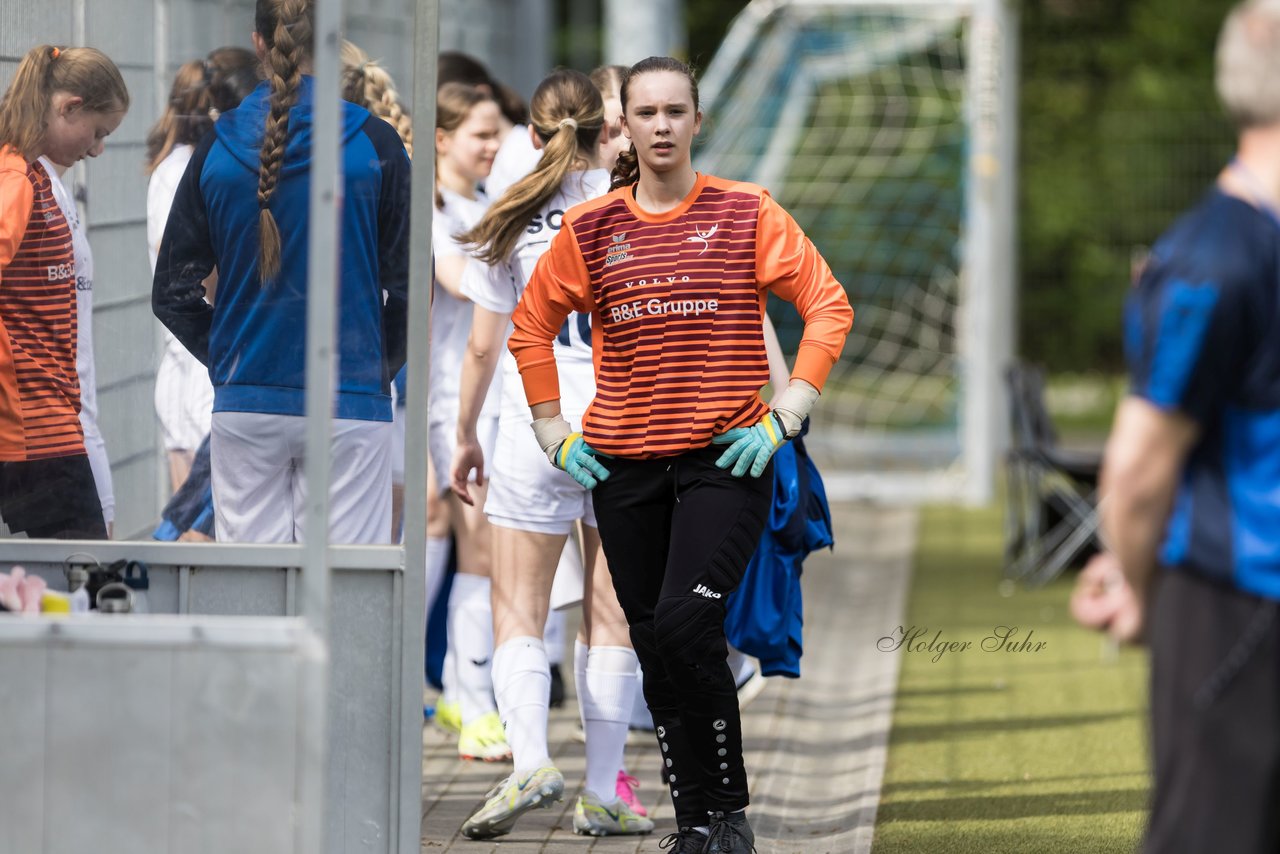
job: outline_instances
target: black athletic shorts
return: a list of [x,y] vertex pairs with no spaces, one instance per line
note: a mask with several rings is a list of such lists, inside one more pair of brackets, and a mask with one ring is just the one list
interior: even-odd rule
[[85,539],[106,539],[107,535],[102,509],[88,457],[84,454],[28,461],[0,462],[0,516],[11,532],[24,532],[31,538]]

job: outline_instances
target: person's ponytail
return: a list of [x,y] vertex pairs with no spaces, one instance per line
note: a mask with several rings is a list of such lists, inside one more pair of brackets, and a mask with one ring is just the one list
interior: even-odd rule
[[548,76],[535,91],[530,103],[531,125],[543,143],[543,154],[533,172],[509,188],[486,212],[478,224],[457,238],[463,243],[476,247],[476,257],[488,265],[508,260],[533,216],[556,194],[575,163],[585,158],[585,152],[593,152],[603,128],[604,119],[603,102],[598,91],[585,74],[570,70],[559,70]]
[[611,190],[634,184],[639,179],[639,161],[634,144],[618,155],[616,164],[611,171]]

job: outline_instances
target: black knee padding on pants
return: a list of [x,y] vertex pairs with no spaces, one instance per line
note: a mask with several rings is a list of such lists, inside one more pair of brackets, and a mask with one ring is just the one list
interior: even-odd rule
[[749,801],[742,752],[742,732],[734,680],[726,662],[727,649],[723,631],[723,606],[720,601],[696,596],[664,597],[656,608],[654,626],[659,655],[665,666],[667,678],[676,694],[683,699],[681,714],[688,748],[701,776],[702,786],[701,796],[711,811],[732,811],[746,807]]
[[666,664],[670,678],[677,690],[692,694],[719,689],[734,693],[734,684],[725,663],[727,651],[723,629],[724,607],[720,602],[695,595],[663,598],[655,608],[654,627],[659,654]]

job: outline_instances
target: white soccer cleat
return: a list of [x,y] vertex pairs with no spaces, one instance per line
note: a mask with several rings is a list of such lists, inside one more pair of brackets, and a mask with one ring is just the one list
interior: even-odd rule
[[620,797],[608,804],[602,803],[592,792],[584,791],[577,801],[573,821],[575,833],[596,837],[619,835],[648,834],[654,829],[654,822],[646,817],[639,815]]
[[522,776],[514,773],[505,779],[489,792],[483,806],[464,822],[461,831],[464,836],[476,840],[490,839],[509,833],[519,816],[532,809],[549,807],[553,801],[561,799],[564,787],[563,775],[553,766],[545,766]]

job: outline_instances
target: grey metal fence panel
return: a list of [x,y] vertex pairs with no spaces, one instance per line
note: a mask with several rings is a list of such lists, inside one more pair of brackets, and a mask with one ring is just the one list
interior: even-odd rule
[[[332,737],[328,746],[329,789],[326,798],[326,837],[333,853],[416,851],[417,839],[406,839],[396,823],[396,770],[404,762],[420,762],[420,743],[407,742],[400,729],[401,697],[421,695],[421,669],[405,667],[411,651],[400,642],[405,619],[421,620],[421,614],[405,615],[401,555],[396,549],[351,547],[333,550],[330,637],[331,670],[328,707]],[[124,556],[149,562],[148,606],[152,613],[236,618],[295,615],[299,569],[285,565],[300,559],[301,551],[283,553],[280,547],[120,543],[88,545],[97,561],[105,564]],[[12,541],[5,544],[6,562],[17,561],[58,589],[66,589],[63,560],[91,564],[89,556],[72,554],[76,546]],[[21,740],[39,743],[56,735],[23,717],[30,711],[8,691],[0,693],[0,720],[17,720]],[[187,728],[196,745],[174,745],[175,754],[186,750],[193,765],[231,734],[219,733],[215,717],[227,711],[214,705],[208,711],[208,734]],[[5,817],[5,795],[12,794],[14,804],[30,808],[31,792],[8,791],[19,783],[0,775],[0,822]],[[0,673],[33,666],[14,657],[0,634]],[[67,715],[81,714],[56,725],[85,729],[84,705],[67,707]],[[231,702],[232,693],[196,686],[211,704]],[[252,847],[185,847],[171,845],[132,850],[248,850]],[[108,721],[135,720],[123,706],[93,717]],[[26,847],[10,849],[20,854],[54,851],[18,836]],[[183,830],[183,811],[174,809],[166,827],[176,834]],[[179,803],[177,796],[151,792],[149,782],[140,788],[159,803]],[[23,787],[42,777],[71,773],[68,765],[27,777]],[[195,792],[188,797],[207,814],[223,801],[203,802]],[[233,548],[238,557],[225,566],[210,565],[226,559]],[[120,691],[133,691],[137,681],[130,675]],[[169,771],[168,783],[177,785],[176,772]],[[146,664],[124,666],[129,674]],[[143,728],[155,735],[154,721]],[[263,719],[267,732],[275,723]],[[22,678],[35,681],[38,672]],[[0,745],[0,766],[6,761]]]
[[72,36],[72,0],[49,0],[45,2],[31,2],[27,0],[1,0],[0,5],[0,57],[7,59],[18,59],[29,49],[38,43],[68,44]]
[[[93,223],[93,248],[96,278],[102,285],[95,284],[94,305],[96,318],[109,311],[143,308],[150,317],[151,274],[147,258],[145,221],[131,219],[118,223],[103,221]],[[136,179],[144,184],[141,198],[135,198],[136,202],[145,205],[145,177],[143,173],[143,151],[141,145],[117,159],[103,163],[115,163],[119,168],[131,171]],[[97,373],[99,385],[122,378],[118,372],[112,373],[113,361],[100,357]],[[115,355],[114,348],[123,343],[137,349],[141,342],[102,340],[101,347],[112,348],[111,355]]]
[[[33,699],[47,696],[48,666],[45,657],[27,655],[26,651],[0,645],[0,673],[4,674],[5,690],[0,691],[0,720],[4,721],[7,732],[5,743],[11,745],[39,745],[58,740],[61,735],[52,730],[46,716],[33,713]],[[43,756],[32,750],[5,756],[4,773],[0,774],[0,812],[24,819],[4,822],[4,831],[0,835],[0,854],[24,854],[41,851],[43,827],[31,819],[36,816],[43,816],[45,807],[46,769]]]
[[229,569],[208,567],[191,569],[185,602],[179,602],[179,611],[198,614],[231,614],[249,616],[292,615],[287,591],[289,570],[275,568],[251,569]]
[[277,852],[293,850],[299,762],[296,723],[302,711],[300,685],[305,671],[320,665],[312,635],[296,620],[242,620],[222,618],[90,617],[59,622],[11,617],[0,622],[0,664],[6,677],[6,691],[0,694],[0,713],[11,736],[0,745],[0,827],[0,854],[135,853],[140,851]]
[[222,46],[239,46],[251,49],[254,4],[249,0],[170,0],[169,55],[169,67],[171,71],[190,59],[202,57],[214,48]]
[[154,55],[153,0],[88,0],[84,3],[86,44],[96,47],[111,56],[114,62],[123,69],[149,69],[153,63]]
[[[397,793],[391,790],[391,746],[397,744],[399,715],[394,702],[398,679],[388,677],[398,672],[394,588],[394,577],[392,573],[344,572],[336,570],[332,573],[330,639],[331,671],[329,713],[328,835],[334,852],[386,850],[387,842],[397,836],[390,812]],[[416,694],[422,695],[420,679]]]

